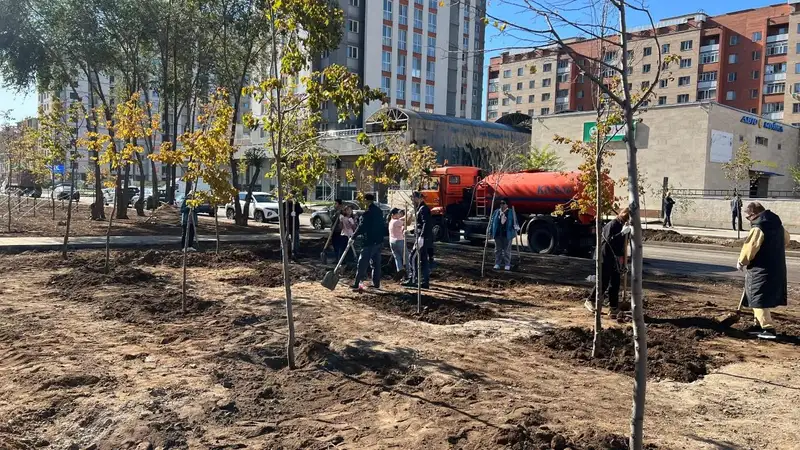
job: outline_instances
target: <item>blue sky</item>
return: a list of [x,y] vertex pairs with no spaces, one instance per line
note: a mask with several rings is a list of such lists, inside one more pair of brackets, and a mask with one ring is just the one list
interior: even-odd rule
[[[20,93],[0,86],[0,110],[12,109],[12,115],[18,119],[37,114],[36,92]],[[655,20],[689,13],[698,11],[698,0],[651,0],[648,5]],[[786,1],[777,0],[714,0],[704,2],[702,12],[711,15],[715,15],[738,10],[759,7]],[[527,44],[515,38],[502,34],[495,27],[488,27],[485,48],[490,49],[513,47]],[[491,14],[505,18],[520,20],[521,16],[516,8],[495,0],[489,0],[489,9]],[[488,58],[501,52],[499,51],[487,53],[484,63],[484,71],[488,66]],[[631,26],[641,25],[642,16],[635,16],[632,21]],[[526,25],[533,26],[525,19]]]

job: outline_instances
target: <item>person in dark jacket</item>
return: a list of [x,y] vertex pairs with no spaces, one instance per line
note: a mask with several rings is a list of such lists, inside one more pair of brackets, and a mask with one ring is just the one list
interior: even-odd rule
[[756,322],[762,328],[757,338],[766,339],[773,339],[777,337],[770,310],[775,307],[787,305],[788,289],[785,249],[790,241],[790,236],[783,226],[780,218],[757,202],[752,202],[745,208],[745,216],[751,224],[751,228],[738,258],[737,269],[741,271],[746,269],[744,306],[750,306],[753,310]]
[[412,193],[412,200],[416,208],[415,244],[411,254],[409,267],[411,277],[404,285],[408,287],[417,287],[418,281],[422,288],[429,289],[430,267],[430,248],[432,248],[434,243],[433,228],[433,223],[430,209],[425,202],[421,192],[416,191]]
[[335,201],[333,210],[330,212],[332,221],[331,240],[333,246],[337,261],[341,256],[345,249],[347,244],[348,238],[342,235],[342,215],[344,212],[344,206],[341,199],[337,198]]
[[737,220],[738,222],[738,231],[743,231],[742,224],[742,211],[743,203],[740,196],[738,192],[735,191],[732,199],[730,203],[732,219],[732,224],[733,230],[737,230]]
[[372,266],[372,287],[376,289],[380,289],[381,275],[381,253],[387,229],[384,224],[382,211],[375,203],[375,198],[373,194],[367,194],[363,197],[368,204],[366,212],[361,216],[361,220],[355,236],[364,236],[363,246],[358,259],[357,273],[352,288],[355,291],[360,290],[360,283],[366,276],[366,272],[371,262]]
[[[180,220],[182,232],[181,243],[181,249],[185,249],[190,252],[196,251],[194,246],[195,240],[195,233],[197,225],[198,216],[197,215],[196,209],[190,207],[187,203],[187,197],[184,197],[180,205],[181,220]],[[189,197],[193,196],[190,192]]]
[[673,227],[671,217],[675,201],[671,196],[671,192],[667,192],[664,201],[664,210],[665,214],[664,223],[664,228],[669,228]]
[[[602,234],[602,264],[600,286],[602,296],[608,291],[608,296],[610,309],[608,314],[613,315],[618,314],[619,292],[622,271],[625,265],[624,254],[626,238],[632,231],[632,227],[626,223],[630,218],[629,208],[624,208],[617,216],[603,227]],[[595,300],[598,279],[596,280],[595,287],[583,305],[590,311],[595,312]]]
[[502,266],[506,272],[511,270],[512,248],[513,243],[518,231],[517,221],[513,211],[509,207],[507,198],[500,201],[500,207],[494,211],[491,218],[489,234],[495,243],[495,262],[494,269],[499,270]]

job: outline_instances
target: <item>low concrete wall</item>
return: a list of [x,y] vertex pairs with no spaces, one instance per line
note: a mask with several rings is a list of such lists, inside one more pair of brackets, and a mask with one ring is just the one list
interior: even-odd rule
[[[675,225],[728,229],[732,228],[730,206],[730,199],[719,198],[682,198],[676,199],[676,204],[673,213],[673,221]],[[745,206],[751,201],[759,201],[766,208],[779,215],[786,229],[793,234],[800,233],[800,200],[774,199],[750,199],[744,198],[743,202]],[[747,220],[743,218],[743,228],[750,229]]]

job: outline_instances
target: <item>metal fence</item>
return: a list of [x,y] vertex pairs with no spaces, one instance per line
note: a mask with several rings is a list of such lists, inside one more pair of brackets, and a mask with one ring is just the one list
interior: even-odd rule
[[[735,191],[732,189],[673,189],[669,191],[676,197],[693,198],[716,197],[732,198]],[[754,192],[747,191],[739,192],[743,198],[750,198],[757,199],[761,198],[782,199],[800,199],[800,191],[769,191],[764,195],[758,195]]]

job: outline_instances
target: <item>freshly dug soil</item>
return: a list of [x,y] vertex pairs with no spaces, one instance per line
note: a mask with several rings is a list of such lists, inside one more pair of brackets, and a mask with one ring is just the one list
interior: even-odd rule
[[191,295],[187,295],[186,302],[186,313],[181,313],[181,292],[177,290],[159,290],[155,292],[127,292],[118,296],[106,296],[92,298],[95,302],[99,302],[100,318],[118,320],[126,323],[145,324],[170,322],[188,317],[204,315],[215,315],[219,313],[220,307],[219,302],[203,300]]
[[643,241],[667,242],[690,243],[707,243],[711,242],[702,238],[694,236],[683,235],[677,232],[669,230],[644,229],[643,232]]
[[[591,358],[593,334],[591,329],[576,327],[556,329],[543,335],[525,339],[528,343],[538,350],[548,353],[554,358],[566,360],[570,362],[627,374],[632,376],[634,372],[634,353],[632,328],[604,328],[601,340],[601,349],[599,358]],[[665,326],[656,328],[651,326],[648,330],[647,340],[648,348],[648,379],[669,379],[681,382],[692,382],[707,374],[714,364],[711,358],[699,351],[697,341],[708,336],[710,332],[694,329],[682,329],[672,326]]]
[[[234,285],[242,286],[266,287],[271,288],[283,286],[283,268],[281,263],[260,263],[255,270],[247,274],[237,276],[220,278],[220,280]],[[291,263],[289,271],[291,276],[292,282],[305,281],[316,281],[321,280],[324,275],[324,268]]]
[[73,291],[97,286],[117,284],[128,285],[151,282],[159,279],[154,274],[147,272],[136,267],[124,266],[112,267],[110,273],[103,273],[105,267],[86,267],[82,269],[74,268],[65,273],[53,275],[47,284],[65,291]]
[[407,292],[378,294],[354,294],[352,298],[357,302],[365,304],[386,312],[438,325],[445,325],[460,324],[476,320],[486,320],[495,317],[495,312],[487,308],[464,301],[457,301],[435,297],[423,293],[421,301],[422,309],[418,315],[417,310],[417,295],[415,290]]

